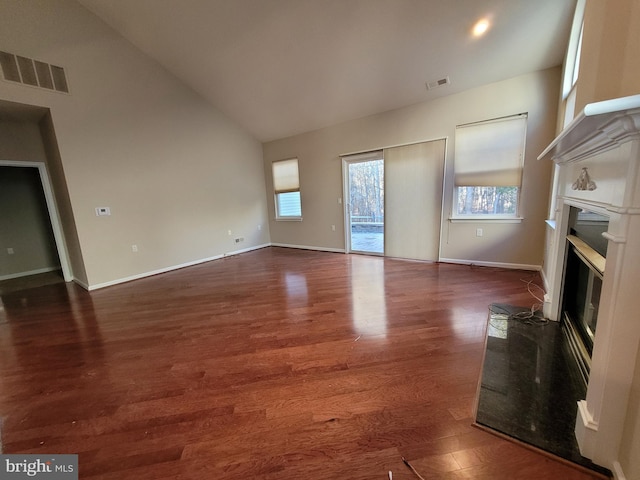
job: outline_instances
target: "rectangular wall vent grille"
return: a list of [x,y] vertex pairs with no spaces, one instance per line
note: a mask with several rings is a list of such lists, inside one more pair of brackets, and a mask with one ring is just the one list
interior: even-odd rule
[[64,69],[58,66],[48,64],[44,62],[0,51],[0,66],[2,70],[4,80],[64,93],[69,93],[68,85]]
[[448,76],[441,79],[436,80],[428,82],[427,83],[427,89],[430,90],[446,85],[450,85],[450,80]]

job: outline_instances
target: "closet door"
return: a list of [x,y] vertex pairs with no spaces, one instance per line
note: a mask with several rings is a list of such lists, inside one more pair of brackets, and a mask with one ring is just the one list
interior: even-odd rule
[[439,256],[439,247],[442,205],[442,194],[444,170],[445,139],[422,143],[384,149],[385,171],[385,256],[420,260],[437,261]]

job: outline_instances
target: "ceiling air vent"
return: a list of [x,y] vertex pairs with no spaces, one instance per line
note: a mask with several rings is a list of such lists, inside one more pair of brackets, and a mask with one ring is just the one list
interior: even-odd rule
[[450,80],[448,76],[441,79],[436,80],[432,81],[426,83],[427,89],[430,90],[446,85],[450,85]]
[[63,68],[58,66],[52,65],[25,57],[1,51],[0,52],[0,66],[2,70],[4,80],[64,93],[69,93],[68,85],[65,73]]

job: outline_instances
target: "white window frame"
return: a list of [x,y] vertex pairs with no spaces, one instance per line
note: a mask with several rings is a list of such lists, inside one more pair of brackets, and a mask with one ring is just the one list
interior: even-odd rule
[[[567,127],[575,117],[575,107],[577,92],[577,82],[579,74],[580,60],[584,29],[584,16],[586,0],[578,0],[575,10],[569,39],[564,67],[562,82],[562,97],[564,110],[563,115],[563,128]],[[557,194],[559,186],[559,166],[554,164],[551,197],[549,205],[549,214],[547,223],[552,226],[555,224],[557,205]]]
[[[496,185],[490,185],[485,183],[484,185],[459,185],[456,175],[456,170],[455,151],[454,154],[454,180],[452,206],[451,210],[450,221],[455,222],[466,222],[464,221],[482,222],[489,221],[495,223],[517,223],[522,221],[522,217],[520,213],[522,209],[521,201],[522,195],[522,173],[524,169],[524,162],[528,113],[523,113],[469,124],[459,125],[455,128],[473,128],[474,126],[489,125],[495,123],[512,120],[524,119],[524,126],[522,134],[522,141],[519,151],[519,157],[518,164],[519,172],[517,184],[513,185],[500,184]],[[465,187],[517,187],[517,198],[516,209],[514,213],[502,214],[488,214],[482,213],[462,214],[458,213],[458,189]]]
[[[297,158],[289,158],[287,159],[279,160],[272,162],[272,172],[274,192],[275,221],[302,221],[302,201],[300,189],[299,174],[299,162]],[[299,193],[299,215],[285,215],[281,214],[280,203],[281,196],[287,194],[295,192]]]
[[569,42],[567,46],[566,61],[564,67],[562,83],[562,99],[566,100],[574,89],[578,78],[584,23],[585,0],[578,0],[575,11],[570,34]]

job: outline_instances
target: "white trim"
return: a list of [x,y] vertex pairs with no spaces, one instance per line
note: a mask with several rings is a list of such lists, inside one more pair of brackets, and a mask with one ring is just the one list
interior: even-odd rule
[[0,167],[4,166],[13,167],[29,167],[38,169],[47,207],[60,264],[65,282],[69,282],[73,279],[70,266],[67,248],[62,229],[61,223],[46,166],[45,162],[21,162],[0,160]]
[[[441,204],[439,224],[438,251],[438,258],[441,258],[443,249],[443,240],[445,236],[445,210],[447,190],[447,160],[449,152],[449,138],[448,136],[444,138],[445,143],[443,165]],[[449,209],[452,214],[454,207],[453,199]],[[449,233],[449,228],[447,225],[447,236]]]
[[[349,166],[370,161],[383,161],[382,167],[384,172],[386,168],[386,161],[384,157],[385,149],[361,154],[350,155],[341,157],[343,199],[342,203],[343,207],[344,238],[345,244],[344,253],[362,253],[379,256],[385,256],[383,242],[383,253],[375,252],[361,251],[352,249],[352,235],[351,214],[350,177]],[[379,153],[379,155],[369,155],[369,153]],[[383,184],[383,190],[387,185]],[[385,198],[385,205],[386,207],[386,195]]]
[[611,234],[606,231],[602,233],[602,236],[606,239],[614,243],[618,244],[622,244],[627,243],[627,239],[623,236],[619,236]]
[[49,267],[28,271],[11,274],[0,276],[0,281],[8,280],[28,276],[60,270],[61,268],[58,266],[54,267]]
[[383,150],[375,150],[373,151],[365,152],[343,156],[341,156],[342,160],[351,163],[356,163],[383,160],[384,156]]
[[522,270],[537,271],[542,271],[542,267],[539,265],[521,264],[497,262],[491,262],[474,260],[458,259],[444,258],[440,258],[438,262],[444,263],[461,264],[463,265],[478,266],[499,268],[510,269]]
[[480,214],[475,215],[477,216],[462,216],[450,217],[448,220],[452,223],[474,223],[478,222],[483,223],[494,223],[513,224],[520,223],[525,219],[522,217],[500,217],[488,215]]
[[342,202],[342,207],[344,234],[344,246],[345,244],[344,253],[351,253],[351,237],[350,212],[350,203],[349,180],[349,162],[345,156],[341,157],[342,179],[342,189],[343,193]]
[[588,104],[561,132],[538,157],[538,161],[549,157],[558,164],[563,164],[578,161],[612,149],[632,140],[640,138],[640,94]]
[[586,0],[578,0],[574,13],[569,40],[565,54],[566,61],[565,62],[562,80],[562,100],[566,99],[573,86],[573,76],[576,62],[580,62],[577,57],[580,35],[583,27],[584,15]]
[[[549,282],[546,275],[544,268],[541,268],[540,271],[544,291],[547,292],[549,291]],[[545,292],[544,298],[544,302],[547,303],[549,297],[548,297],[546,293]]]
[[271,246],[268,244],[260,245],[230,252],[223,254],[168,267],[127,277],[114,280],[98,284],[87,285],[74,278],[74,281],[84,288],[90,291],[95,290],[152,276],[196,265],[247,252]]
[[581,400],[577,402],[577,417],[574,431],[581,455],[589,459],[593,459],[596,447],[596,438],[598,431],[598,422],[596,422],[588,409],[587,400]]
[[615,480],[626,480],[626,477],[623,471],[622,467],[618,461],[614,461],[616,462],[613,462],[612,470],[613,476]]
[[369,153],[383,150],[393,148],[414,145],[436,141],[443,140],[447,140],[448,136],[442,136],[444,137],[439,137],[428,139],[398,144],[389,145],[363,150],[340,154],[337,156],[342,157],[346,157]]
[[90,290],[90,286],[86,283],[79,279],[75,277],[71,280],[86,290]]
[[327,252],[336,253],[345,253],[345,249],[325,247],[299,245],[278,243],[271,243],[270,246],[288,248],[310,250]]

